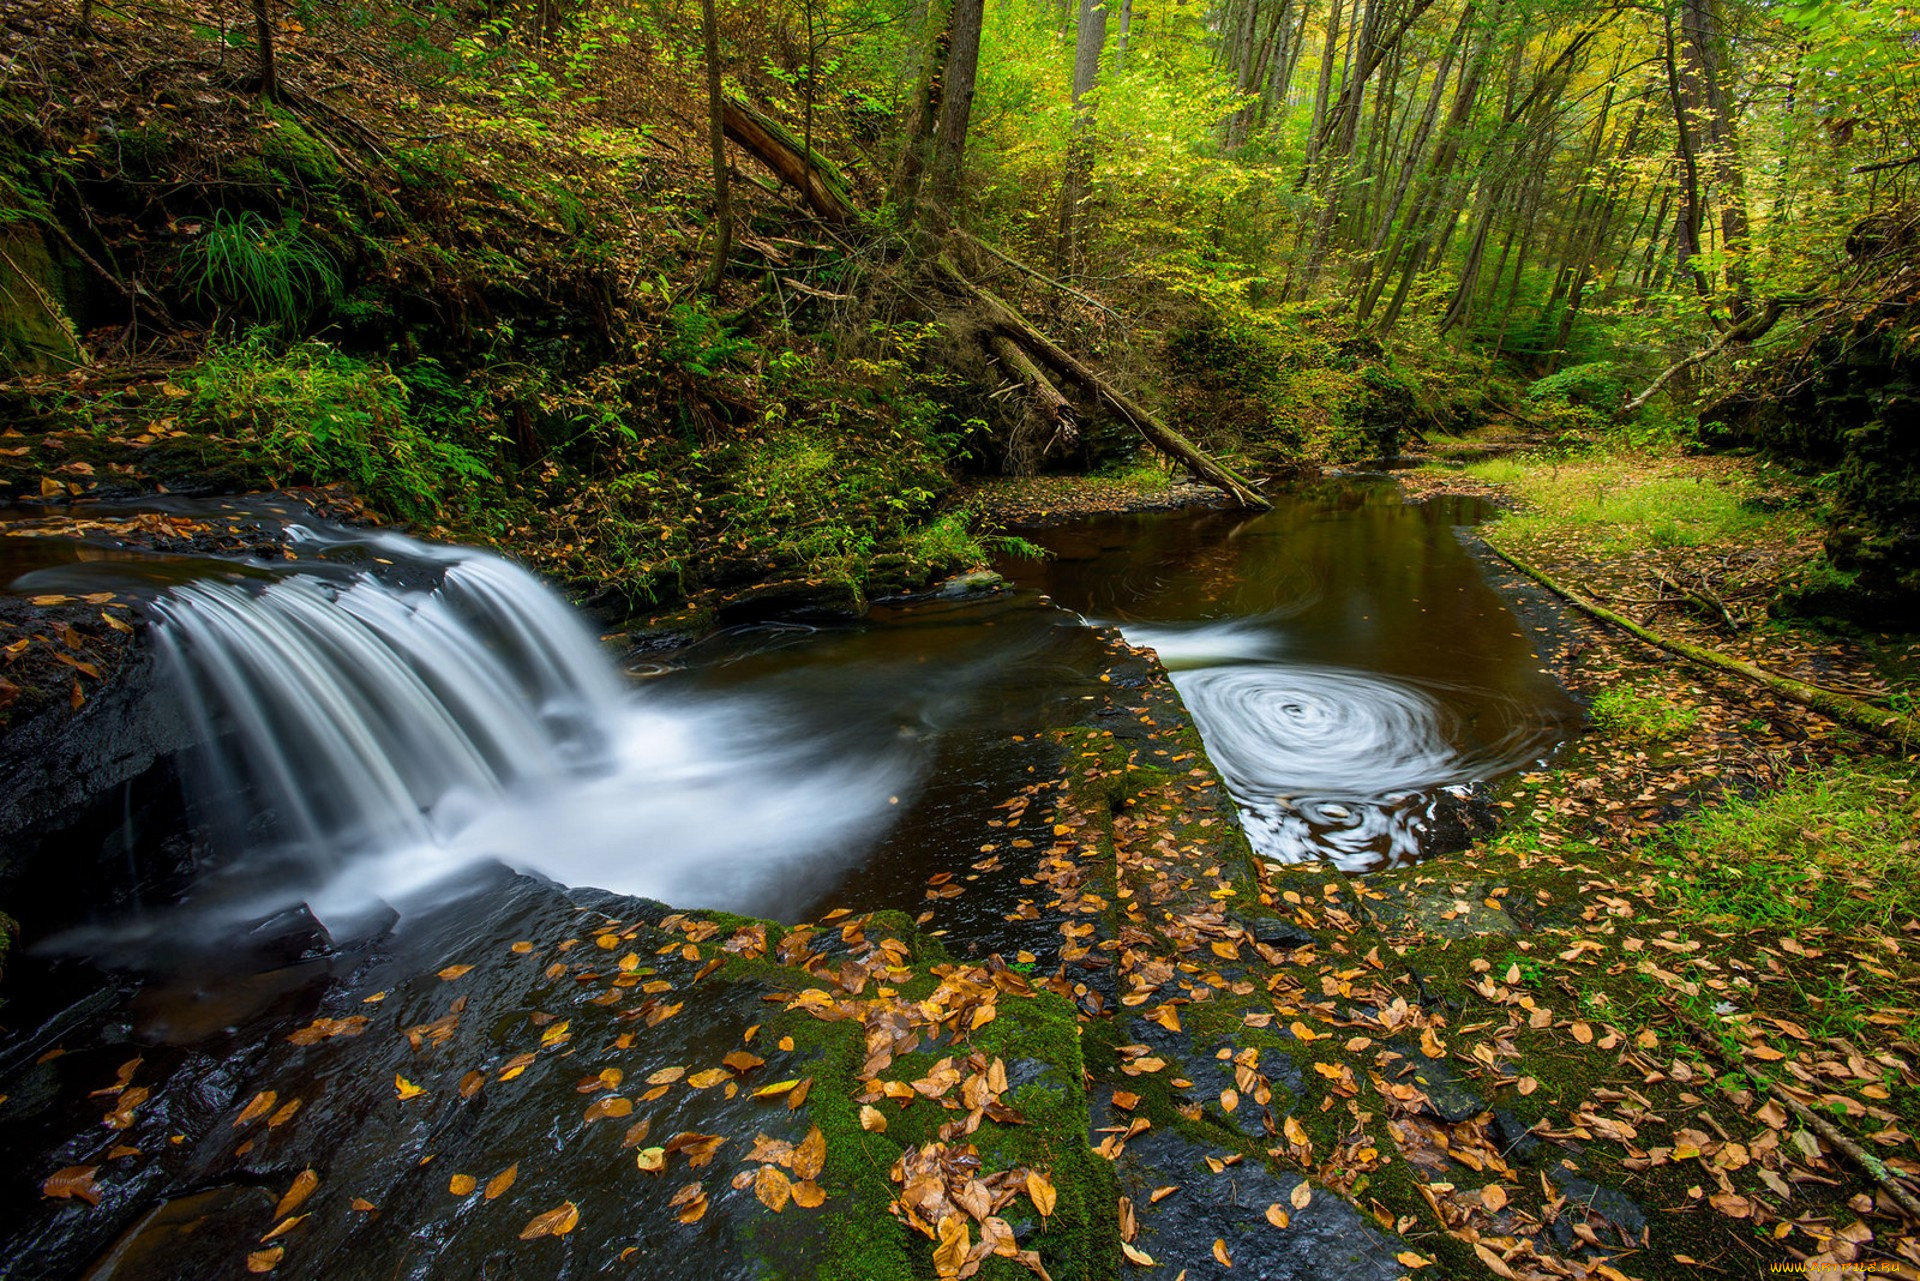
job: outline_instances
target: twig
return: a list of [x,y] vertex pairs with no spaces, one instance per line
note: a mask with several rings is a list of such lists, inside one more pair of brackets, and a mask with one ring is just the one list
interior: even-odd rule
[[1089,306],[1124,324],[1124,317],[1110,307],[1071,285],[1046,275],[972,234],[964,231],[955,231],[957,236],[998,260],[1035,280],[1066,293]]

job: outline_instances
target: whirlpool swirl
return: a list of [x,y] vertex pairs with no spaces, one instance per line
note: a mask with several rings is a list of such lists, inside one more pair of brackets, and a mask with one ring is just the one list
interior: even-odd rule
[[1264,856],[1284,862],[1326,858],[1348,870],[1363,871],[1414,858],[1461,839],[1475,825],[1474,787],[1482,781],[1521,767],[1547,750],[1557,735],[1554,727],[1516,701],[1489,693],[1415,684],[1341,668],[1252,661],[1176,671],[1172,676],[1237,804],[1251,844]]

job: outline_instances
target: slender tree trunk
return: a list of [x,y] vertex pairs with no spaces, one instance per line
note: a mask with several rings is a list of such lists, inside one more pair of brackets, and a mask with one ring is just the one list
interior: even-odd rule
[[265,101],[275,101],[278,96],[278,86],[273,19],[270,9],[270,0],[253,0],[258,58],[259,94]]
[[731,249],[733,226],[730,186],[725,140],[725,101],[722,84],[715,0],[701,0],[702,32],[709,103],[710,146],[715,188],[715,241],[713,258],[705,278],[705,289],[710,293],[717,293],[724,278]]
[[891,200],[905,221],[911,222],[928,162],[941,100],[941,72],[947,56],[951,10],[950,0],[928,0],[924,16],[923,41],[920,64],[908,103],[904,136],[891,186]]
[[1080,0],[1078,14],[1072,82],[1073,132],[1068,148],[1062,185],[1056,265],[1063,276],[1076,270],[1080,259],[1084,206],[1089,193],[1093,160],[1093,109],[1085,99],[1097,81],[1100,57],[1105,41],[1107,11],[1103,0]]
[[1122,0],[1119,16],[1118,29],[1114,62],[1114,70],[1117,75],[1122,70],[1128,47],[1132,17],[1133,0]]
[[975,91],[985,0],[954,0],[947,58],[942,80],[939,123],[934,157],[932,191],[936,210],[933,215],[941,229],[949,222],[960,184],[964,163],[966,138]]

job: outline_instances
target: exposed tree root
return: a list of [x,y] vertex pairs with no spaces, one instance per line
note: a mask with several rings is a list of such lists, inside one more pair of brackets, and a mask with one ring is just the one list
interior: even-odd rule
[[1541,570],[1482,535],[1484,543],[1511,566],[1594,618],[1613,624],[1645,642],[1679,656],[1699,666],[1735,675],[1767,688],[1794,703],[1808,707],[1833,720],[1889,742],[1902,750],[1920,746],[1920,720],[1848,696],[1768,671],[1742,659],[1655,632],[1565,586]]
[[1029,404],[1036,415],[1052,428],[1039,452],[1042,457],[1078,440],[1079,434],[1072,403],[1053,383],[1018,344],[1003,335],[994,334],[988,343],[1002,364],[1025,385]]

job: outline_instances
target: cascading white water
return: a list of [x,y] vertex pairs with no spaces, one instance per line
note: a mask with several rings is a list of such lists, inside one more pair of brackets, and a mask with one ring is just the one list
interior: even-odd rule
[[488,857],[568,883],[701,905],[774,912],[806,882],[832,874],[889,815],[910,769],[899,757],[801,757],[768,708],[637,698],[570,608],[532,575],[497,557],[380,534],[361,541],[431,585],[404,586],[374,575],[295,573],[261,587],[208,580],[177,588],[154,604],[155,637],[203,742],[196,805],[215,826],[231,876],[202,890],[241,915],[304,900],[329,924],[457,886],[459,869]]

